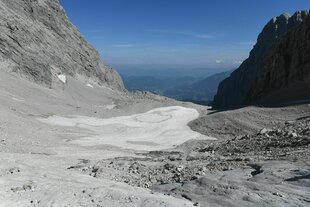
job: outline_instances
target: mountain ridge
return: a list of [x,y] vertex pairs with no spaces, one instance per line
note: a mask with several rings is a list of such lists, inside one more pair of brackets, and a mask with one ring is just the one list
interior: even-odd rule
[[208,102],[212,101],[215,94],[217,90],[219,82],[228,76],[232,70],[218,73],[208,76],[205,78],[201,77],[201,78],[189,76],[174,77],[146,76],[128,76],[121,74],[126,88],[130,91],[137,91],[135,90],[143,91],[147,91],[165,96],[171,98],[182,101],[192,101],[197,103],[204,102]]
[[217,91],[218,86],[221,81],[230,75],[232,71],[230,70],[231,71],[227,71],[214,74],[202,79],[202,80],[195,81],[194,83],[186,85],[183,85],[177,88],[173,91],[170,90],[166,91],[165,95],[173,94],[176,96],[183,97],[183,98],[179,100],[184,100],[198,102],[204,101],[202,102],[210,102],[214,99],[213,98]]

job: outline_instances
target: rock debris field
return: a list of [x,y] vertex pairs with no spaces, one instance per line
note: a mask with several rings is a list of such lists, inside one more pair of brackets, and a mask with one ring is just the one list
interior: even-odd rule
[[310,106],[304,105],[280,108],[264,108],[250,107],[231,111],[215,112],[206,107],[188,103],[178,102],[148,93],[122,93],[96,85],[90,87],[84,82],[67,77],[67,84],[65,88],[49,89],[4,72],[0,77],[0,97],[1,101],[0,134],[1,138],[0,147],[0,206],[54,206],[206,206],[308,206],[310,202],[309,189],[310,162],[309,157],[309,122]]

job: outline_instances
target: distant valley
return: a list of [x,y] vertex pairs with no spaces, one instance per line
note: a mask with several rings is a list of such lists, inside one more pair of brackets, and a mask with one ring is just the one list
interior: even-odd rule
[[212,101],[215,94],[216,94],[219,83],[226,78],[231,74],[232,70],[228,71],[217,73],[213,75],[204,77],[186,76],[179,76],[175,77],[169,76],[166,77],[157,75],[144,75],[146,76],[125,75],[121,74],[125,86],[128,90],[133,91],[148,91],[153,93],[158,94],[171,98],[182,101],[189,101],[201,104],[206,104]]

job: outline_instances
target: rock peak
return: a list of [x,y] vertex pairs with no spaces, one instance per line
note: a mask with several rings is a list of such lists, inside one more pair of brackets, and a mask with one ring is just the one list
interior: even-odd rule
[[309,17],[309,10],[300,10],[296,12],[295,12],[290,19],[291,21],[302,22],[308,15]]
[[297,11],[292,17],[289,13],[284,13],[279,16],[273,18],[268,22],[259,35],[256,44],[250,53],[249,58],[242,63],[239,68],[232,73],[231,76],[220,83],[217,94],[214,98],[213,106],[216,108],[230,108],[242,106],[245,102],[246,95],[260,68],[260,65],[264,56],[266,52],[271,46],[274,42],[280,38],[293,28],[300,24],[301,22],[309,16],[309,10],[305,10],[303,11]]

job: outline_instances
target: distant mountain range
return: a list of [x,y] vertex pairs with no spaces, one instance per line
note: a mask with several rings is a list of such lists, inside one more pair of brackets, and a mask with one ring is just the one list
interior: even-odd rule
[[227,72],[218,73],[210,76],[201,80],[197,80],[196,82],[188,84],[184,84],[180,86],[169,89],[164,93],[165,96],[173,98],[179,100],[183,100],[190,101],[198,103],[203,102],[209,102],[213,100],[214,96],[217,92],[217,90],[219,83],[230,75],[232,71],[225,71]]
[[179,77],[171,77],[149,76],[131,76],[121,75],[123,79],[126,88],[131,91],[137,90],[142,91],[148,91],[165,96],[178,100],[185,101],[190,101],[202,104],[205,104],[213,100],[213,98],[217,91],[218,86],[221,81],[229,76],[232,71],[227,71],[219,73],[210,76],[206,78],[198,77],[183,76]]
[[205,78],[217,73],[225,72],[226,71],[231,70],[231,68],[220,67],[214,68],[199,67],[191,66],[178,66],[156,65],[132,65],[112,64],[111,66],[117,70],[118,72],[124,76],[134,76],[139,77],[143,76],[146,77],[167,78],[167,77],[172,78],[192,77],[199,78]]

